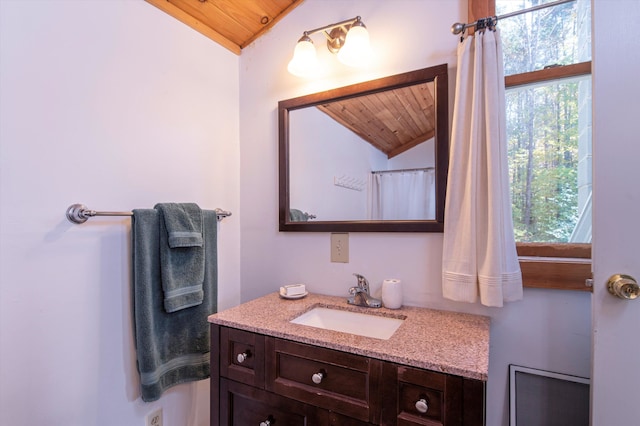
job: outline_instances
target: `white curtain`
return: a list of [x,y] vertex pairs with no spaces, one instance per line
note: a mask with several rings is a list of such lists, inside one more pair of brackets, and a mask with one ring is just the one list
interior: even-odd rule
[[371,175],[370,187],[371,191],[370,196],[370,219],[375,220],[418,220],[435,219],[435,183],[433,170],[413,170],[409,171],[397,171],[386,173],[375,173]]
[[458,64],[445,215],[443,250],[443,297],[453,300],[474,303],[480,298],[481,304],[489,306],[503,306],[504,302],[522,299],[522,279],[514,241],[507,157],[504,75],[501,43],[498,30],[494,31],[487,30],[466,38],[458,47]]

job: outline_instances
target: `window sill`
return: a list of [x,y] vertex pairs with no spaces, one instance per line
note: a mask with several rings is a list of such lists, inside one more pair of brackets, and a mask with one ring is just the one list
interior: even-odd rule
[[544,244],[518,243],[517,246],[524,287],[592,292],[592,287],[586,285],[586,280],[592,278],[591,265],[591,244]]

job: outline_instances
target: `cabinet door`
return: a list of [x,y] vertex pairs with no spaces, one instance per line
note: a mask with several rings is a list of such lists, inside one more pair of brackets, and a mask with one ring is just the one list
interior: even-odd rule
[[255,387],[264,388],[264,363],[265,357],[264,336],[257,334],[240,330],[224,327],[220,327],[220,376],[244,383]]
[[485,426],[486,384],[486,383],[479,380],[465,378],[463,381],[463,426]]
[[220,425],[229,426],[259,426],[263,424],[277,426],[325,426],[329,425],[328,412],[309,405],[281,397],[277,395],[222,378],[220,384],[221,403],[220,408]]

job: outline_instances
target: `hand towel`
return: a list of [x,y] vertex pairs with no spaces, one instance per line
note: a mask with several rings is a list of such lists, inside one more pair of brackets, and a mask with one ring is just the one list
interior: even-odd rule
[[200,304],[203,299],[203,289],[205,248],[203,244],[202,211],[195,203],[160,203],[153,207],[160,212],[160,240],[161,272],[162,285],[164,293],[164,305],[167,312],[173,312]]
[[189,247],[202,247],[203,243],[202,232],[202,212],[199,206],[194,203],[158,203],[154,208],[158,209],[162,213],[168,236],[168,244],[170,248]]
[[169,313],[164,308],[164,297],[161,281],[160,248],[160,213],[154,209],[133,210],[132,232],[133,236],[133,255],[134,277],[133,284],[134,320],[137,363],[140,376],[142,399],[147,402],[157,400],[165,390],[180,383],[209,378],[210,372],[210,338],[207,317],[217,311],[217,217],[215,211],[203,210],[203,239],[206,252],[202,303],[196,306]]

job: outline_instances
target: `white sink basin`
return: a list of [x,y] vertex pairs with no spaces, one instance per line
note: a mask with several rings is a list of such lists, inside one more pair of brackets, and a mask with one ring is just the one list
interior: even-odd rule
[[403,323],[403,319],[361,313],[343,310],[321,307],[317,307],[289,321],[292,323],[358,335],[386,340],[390,338],[401,324]]

